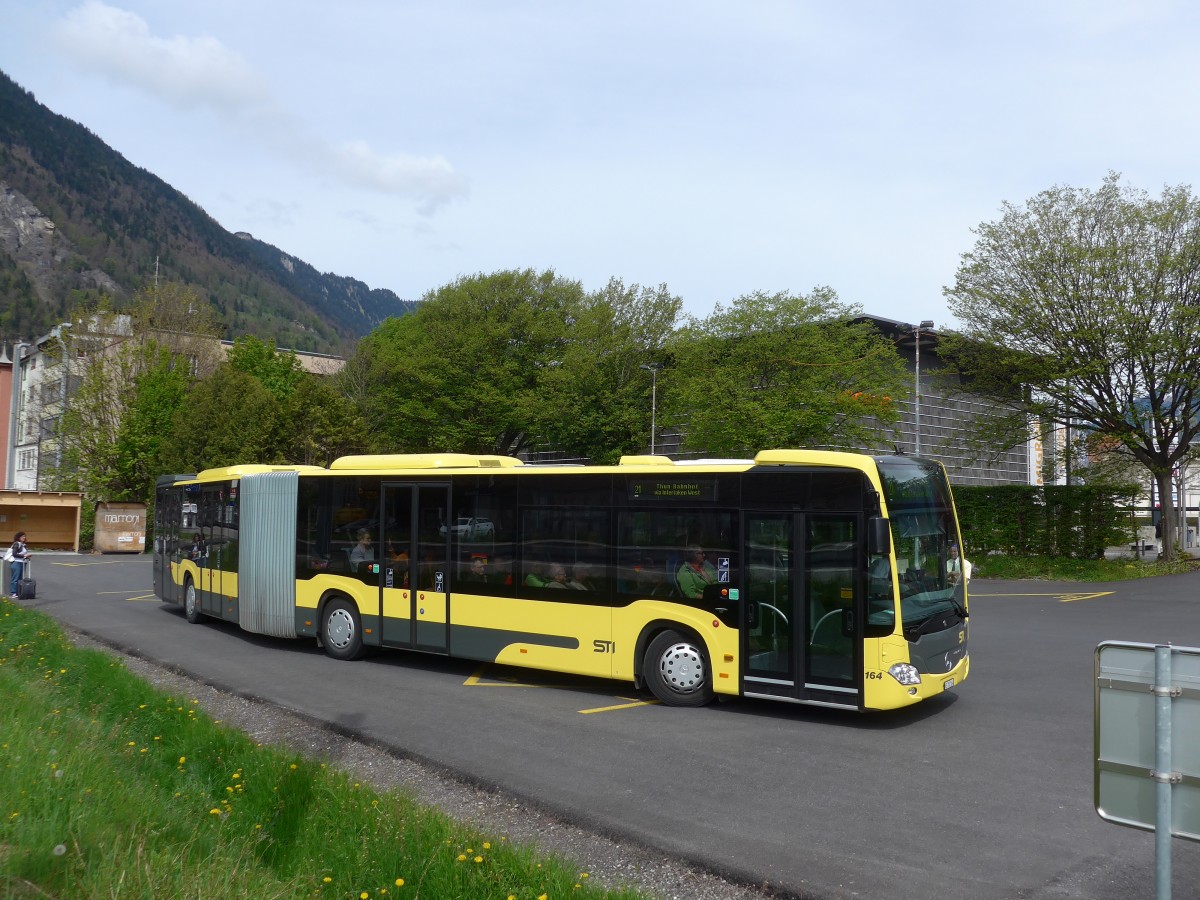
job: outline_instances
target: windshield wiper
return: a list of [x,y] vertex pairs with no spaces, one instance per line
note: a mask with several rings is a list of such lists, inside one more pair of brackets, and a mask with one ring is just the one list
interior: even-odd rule
[[[953,625],[945,619],[950,611],[942,611],[930,615],[916,625],[904,627],[903,631],[907,639],[914,640],[925,634],[933,633],[950,629]],[[952,599],[954,614],[965,620],[965,611]],[[936,623],[936,627],[929,627],[932,623]]]

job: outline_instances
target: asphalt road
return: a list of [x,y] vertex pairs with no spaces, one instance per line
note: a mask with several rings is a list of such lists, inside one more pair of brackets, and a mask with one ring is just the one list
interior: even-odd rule
[[[309,642],[262,638],[218,622],[188,626],[178,607],[159,604],[150,594],[150,560],[115,556],[38,555],[39,599],[28,604],[111,645],[166,663],[221,689],[282,705],[549,808],[577,824],[634,841],[728,876],[805,897],[922,900],[926,898],[1127,900],[1155,895],[1154,835],[1104,822],[1093,810],[1093,658],[1098,642],[1122,640],[1200,647],[1200,576],[1192,575],[1101,585],[976,581],[972,584],[972,674],[956,691],[911,710],[866,716],[741,700],[697,710],[664,708],[619,683],[548,676],[398,652],[381,653],[359,663],[335,663]],[[1200,898],[1200,844],[1174,840],[1174,898]]]

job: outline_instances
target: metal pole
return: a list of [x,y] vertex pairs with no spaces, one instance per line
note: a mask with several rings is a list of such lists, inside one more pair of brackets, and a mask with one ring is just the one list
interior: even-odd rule
[[931,332],[935,323],[931,320],[923,320],[918,324],[913,326],[914,332],[915,362],[915,455],[921,455],[921,416],[920,405],[921,393],[920,370],[920,349],[922,332]]
[[651,441],[650,454],[655,455],[656,425],[656,385],[657,367],[652,370],[652,418]]
[[1172,662],[1170,645],[1157,645],[1155,649],[1155,679],[1153,691],[1155,696],[1155,768],[1153,775],[1156,785],[1155,852],[1157,900],[1171,900],[1172,783],[1174,778],[1172,771],[1172,730],[1171,711],[1172,689],[1171,674]]
[[920,381],[920,326],[916,326],[915,331],[915,450],[915,455],[920,455],[921,451],[920,394],[921,390]]
[[652,418],[651,435],[650,454],[654,456],[656,445],[656,384],[657,372],[664,366],[660,361],[655,363],[641,364],[640,368],[650,371],[652,376]]

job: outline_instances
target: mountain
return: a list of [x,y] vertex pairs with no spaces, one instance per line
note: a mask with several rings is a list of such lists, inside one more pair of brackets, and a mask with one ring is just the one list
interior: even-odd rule
[[351,278],[325,273],[248,233],[230,233],[184,195],[148,171],[135,166],[84,127],[51,111],[0,71],[0,339],[26,339],[40,335],[80,303],[107,293],[117,306],[155,278],[189,284],[215,304],[232,338],[247,333],[296,349],[340,353],[388,317],[410,313],[417,304]]

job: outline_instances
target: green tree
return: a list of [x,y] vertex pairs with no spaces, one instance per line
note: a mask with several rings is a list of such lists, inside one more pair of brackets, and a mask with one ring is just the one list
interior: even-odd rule
[[296,389],[306,375],[294,351],[279,351],[274,341],[268,342],[251,335],[245,335],[236,339],[228,354],[228,361],[232,368],[253,376],[275,397],[281,401],[286,401]]
[[560,363],[545,370],[544,383],[547,397],[552,401],[541,403],[537,430],[561,451],[600,463],[615,463],[622,454],[640,451],[648,442],[651,375],[641,366],[661,361],[664,347],[673,330],[683,302],[663,285],[653,288],[629,286],[614,278],[601,290],[584,297],[577,320],[565,339]]
[[[193,291],[172,284],[139,292],[127,313],[116,313],[103,298],[95,307],[77,309],[56,356],[70,391],[58,416],[56,466],[47,469],[47,483],[59,489],[80,490],[90,500],[134,500],[152,503],[155,477],[163,471],[162,448],[174,413],[194,372],[209,366],[220,349],[215,315]],[[176,330],[184,322],[194,331],[183,332]]]
[[163,348],[156,348],[154,361],[145,366],[135,379],[133,395],[125,410],[116,434],[113,474],[108,493],[111,500],[143,501],[152,507],[156,478],[168,471],[163,450],[170,439],[175,413],[180,408],[191,382],[188,369],[179,363],[179,359]]
[[415,314],[388,320],[361,341],[347,368],[359,378],[357,393],[375,450],[382,452],[414,452],[449,449],[464,452],[514,454],[546,436],[532,431],[544,405],[555,401],[547,393],[547,372],[561,363],[569,334],[583,315],[584,293],[580,284],[548,272],[523,270],[465,277],[427,294]]
[[808,295],[754,293],[736,299],[730,308],[719,305],[707,319],[690,318],[669,342],[670,360],[658,379],[663,419],[683,425],[686,447],[716,454],[738,454],[773,447],[832,446],[850,448],[879,445],[884,439],[881,426],[897,419],[892,398],[906,394],[908,375],[895,346],[867,323],[853,321],[861,312],[854,306],[840,303],[831,288],[818,287]]
[[[1030,416],[1104,436],[1148,470],[1159,486],[1165,536],[1177,533],[1171,486],[1172,469],[1185,458],[1200,432],[1200,204],[1188,186],[1166,187],[1158,198],[1121,184],[1119,175],[1111,172],[1098,191],[1054,186],[1021,205],[1004,204],[1001,218],[977,227],[975,248],[962,256],[953,286],[945,290],[952,310],[963,325],[962,336],[945,342],[942,355],[973,381],[972,389],[1008,407],[1012,446],[1027,437]],[[1164,540],[1164,555],[1173,556],[1173,540]]]
[[210,376],[192,384],[174,417],[171,434],[162,451],[171,471],[194,472],[209,468],[246,463],[274,464],[286,462],[284,433],[287,420],[280,402],[253,376],[224,363]]
[[286,444],[283,451],[286,460],[294,464],[327,466],[339,456],[363,451],[366,447],[365,423],[355,408],[346,402],[333,384],[326,378],[305,374],[292,391],[283,408]]

